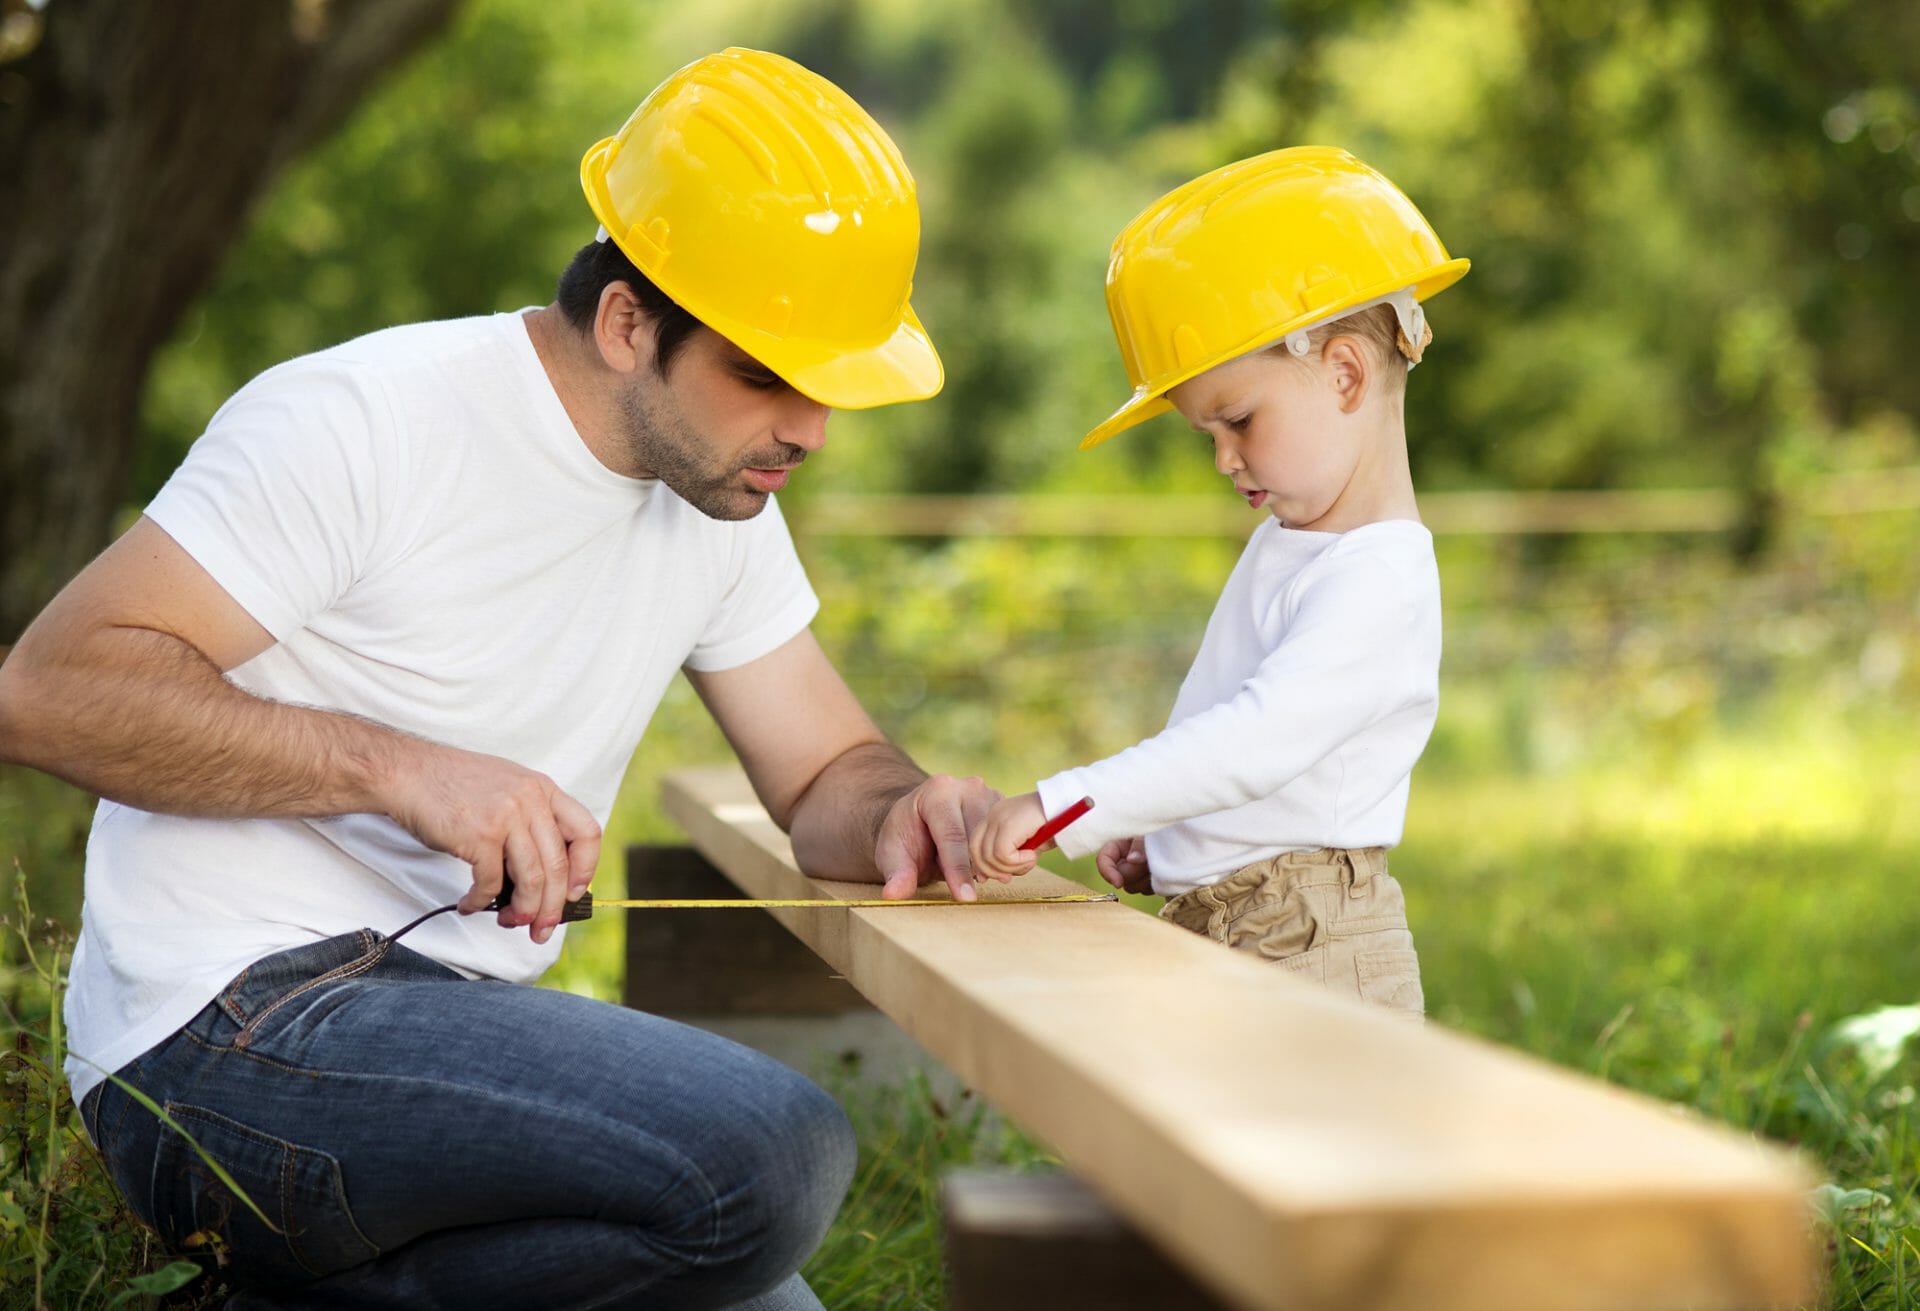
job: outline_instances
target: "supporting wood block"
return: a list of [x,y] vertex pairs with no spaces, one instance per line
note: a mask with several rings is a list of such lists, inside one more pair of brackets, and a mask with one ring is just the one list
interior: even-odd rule
[[950,1311],[1058,1311],[1062,1308],[1097,1307],[1104,1311],[1228,1311],[1226,1305],[1209,1294],[1067,1171],[1022,1174],[982,1169],[949,1170],[942,1182]]
[[[623,998],[625,1005],[657,1014],[717,1016],[746,1014],[762,1016],[817,1015],[868,1009],[867,1001],[815,953],[766,912],[673,909],[602,912],[627,915],[626,971]],[[626,848],[628,896],[638,898],[744,899],[745,894],[691,847],[635,845]]]

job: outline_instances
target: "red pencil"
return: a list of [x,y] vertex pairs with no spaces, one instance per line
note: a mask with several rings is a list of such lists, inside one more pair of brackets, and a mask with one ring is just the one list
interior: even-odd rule
[[1019,847],[1020,851],[1036,851],[1066,827],[1088,812],[1094,805],[1093,799],[1089,796],[1082,798],[1045,823]]

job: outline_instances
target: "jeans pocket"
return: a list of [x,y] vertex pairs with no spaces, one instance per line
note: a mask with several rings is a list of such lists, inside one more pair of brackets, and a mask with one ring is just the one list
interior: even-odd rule
[[272,1229],[225,1184],[180,1132],[163,1131],[154,1157],[149,1218],[164,1240],[178,1249],[226,1251],[254,1277],[270,1282],[303,1281],[372,1260],[380,1251],[359,1229],[349,1210],[338,1160],[327,1153],[280,1139],[203,1108],[171,1102],[165,1107],[174,1120],[233,1179],[272,1224]]
[[1355,958],[1358,988],[1361,1000],[1390,1009],[1418,1015],[1424,1015],[1424,998],[1416,952],[1410,948],[1390,948],[1376,951],[1358,953]]

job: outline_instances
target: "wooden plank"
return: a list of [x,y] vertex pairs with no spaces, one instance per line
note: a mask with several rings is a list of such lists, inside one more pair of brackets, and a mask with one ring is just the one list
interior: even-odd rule
[[[671,912],[635,912],[626,915],[626,968],[622,998],[627,1006],[669,1016],[818,1015],[870,1009],[864,998],[802,942],[771,918],[732,911],[691,909]],[[633,844],[626,849],[628,896],[636,898],[738,898],[745,895],[698,852],[688,847]]]
[[[1814,1256],[1806,1196],[1814,1178],[1796,1159],[1672,1108],[1459,1034],[1351,1003],[1116,903],[1042,907],[772,911],[933,1054],[1057,1152],[1106,1200],[1233,1306],[1301,1311],[1601,1311],[1616,1308],[1750,1308],[1794,1305],[1810,1297]],[[667,809],[715,864],[753,897],[870,896],[873,885],[807,880],[736,768],[679,772],[662,786]],[[1063,893],[1078,886],[1040,871],[1011,890],[988,884],[985,896]]]
[[1225,1311],[1223,1305],[1159,1252],[1149,1238],[1127,1225],[1068,1171],[1022,1174],[972,1168],[949,1171],[942,1181],[948,1311],[1058,1311],[1062,1308],[1096,1307],[1103,1311]]

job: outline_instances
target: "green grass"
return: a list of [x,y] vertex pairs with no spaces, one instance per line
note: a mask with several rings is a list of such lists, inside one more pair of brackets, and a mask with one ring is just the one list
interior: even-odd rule
[[1058,1160],[998,1117],[976,1096],[966,1091],[943,1097],[921,1076],[910,1076],[900,1085],[875,1087],[858,1082],[850,1069],[824,1071],[819,1077],[846,1107],[860,1143],[859,1160],[847,1200],[833,1227],[803,1272],[826,1307],[883,1311],[908,1311],[944,1305],[939,1186],[941,1173],[951,1167],[988,1164],[1019,1170],[1057,1166]]
[[4,1004],[7,1046],[0,1054],[0,1083],[5,1095],[0,1131],[0,1309],[55,1308],[63,1311],[151,1304],[156,1297],[180,1289],[200,1274],[200,1266],[164,1252],[153,1234],[132,1218],[111,1186],[100,1158],[85,1140],[60,1068],[65,1052],[59,1012],[71,953],[71,936],[57,921],[35,917],[22,870],[12,879],[11,912],[0,926],[0,1004]]

